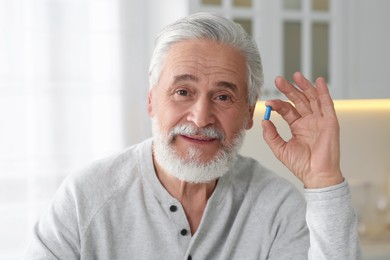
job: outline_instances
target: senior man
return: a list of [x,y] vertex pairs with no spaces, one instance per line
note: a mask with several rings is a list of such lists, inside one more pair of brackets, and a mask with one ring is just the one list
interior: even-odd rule
[[150,66],[150,87],[148,97],[148,112],[152,120],[153,137],[109,158],[95,162],[88,168],[67,178],[59,189],[49,209],[35,226],[33,239],[25,259],[278,259],[356,259],[360,256],[357,229],[357,221],[351,204],[350,191],[340,169],[339,128],[333,104],[324,79],[318,78],[314,87],[301,73],[294,74],[295,87],[282,77],[275,78],[275,86],[294,103],[278,100],[266,101],[290,126],[292,137],[287,142],[281,138],[272,122],[267,120],[262,121],[264,138],[278,159],[286,165],[302,182],[305,188],[304,197],[286,181],[263,167],[255,160],[238,155],[246,130],[253,126],[253,114],[262,84],[262,67],[257,47],[240,26],[229,20],[216,15],[201,13],[183,18],[165,28],[158,37]]

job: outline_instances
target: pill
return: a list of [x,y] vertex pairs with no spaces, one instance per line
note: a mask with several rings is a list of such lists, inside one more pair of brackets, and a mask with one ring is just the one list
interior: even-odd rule
[[264,120],[269,120],[271,115],[272,107],[270,106],[266,106],[266,108],[264,116]]

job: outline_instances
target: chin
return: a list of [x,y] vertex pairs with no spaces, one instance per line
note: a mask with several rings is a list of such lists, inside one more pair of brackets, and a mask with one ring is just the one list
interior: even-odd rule
[[[157,122],[153,119],[153,154],[155,159],[161,168],[169,174],[182,181],[193,183],[207,183],[215,180],[225,175],[233,166],[237,157],[238,152],[243,142],[245,134],[245,130],[241,130],[236,136],[231,144],[225,144],[220,140],[220,144],[214,153],[216,155],[207,155],[202,147],[193,146],[189,146],[183,151],[178,151],[176,140],[176,138],[163,135],[160,130]],[[184,156],[180,154],[184,152]]]

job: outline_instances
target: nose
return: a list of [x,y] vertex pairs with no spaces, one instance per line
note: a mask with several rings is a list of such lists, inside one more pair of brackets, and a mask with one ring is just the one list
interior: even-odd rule
[[190,108],[188,113],[187,120],[190,122],[194,123],[197,127],[201,128],[210,125],[214,124],[216,119],[215,116],[212,105],[212,101],[210,100],[206,97],[199,97],[193,104]]

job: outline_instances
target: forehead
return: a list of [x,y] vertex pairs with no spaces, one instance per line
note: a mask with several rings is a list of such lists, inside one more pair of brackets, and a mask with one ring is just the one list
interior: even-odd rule
[[173,44],[168,52],[161,72],[173,77],[177,74],[194,74],[200,77],[206,76],[209,77],[221,77],[227,80],[233,80],[237,83],[246,85],[247,74],[246,61],[244,55],[236,49],[227,45],[208,40],[187,40]]

